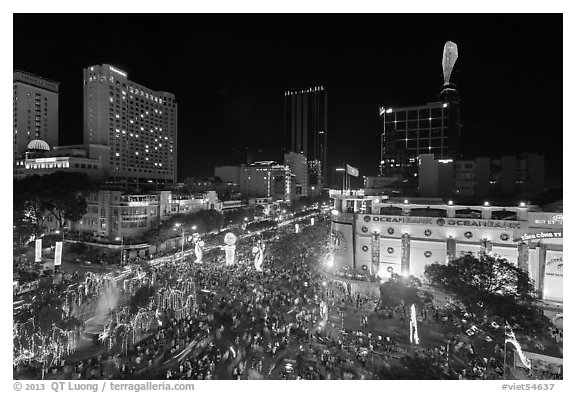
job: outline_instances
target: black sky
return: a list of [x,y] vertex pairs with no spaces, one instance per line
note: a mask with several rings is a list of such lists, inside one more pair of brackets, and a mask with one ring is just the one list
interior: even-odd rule
[[126,71],[130,79],[152,89],[173,92],[178,102],[179,176],[212,176],[214,165],[233,163],[236,152],[245,148],[261,150],[261,158],[282,161],[283,91],[323,84],[328,94],[329,161],[333,166],[345,161],[359,167],[362,175],[375,175],[379,158],[379,137],[381,129],[378,113],[378,105],[395,106],[426,103],[436,100],[442,83],[441,57],[446,40],[457,42],[459,54],[457,65],[465,134],[465,154],[471,157],[489,155],[495,157],[534,151],[546,156],[548,179],[557,184],[562,182],[562,14],[527,15],[385,14],[242,15],[182,14],[60,15],[14,15],[14,67],[60,82],[60,144],[82,143],[82,69],[90,65],[107,63]]

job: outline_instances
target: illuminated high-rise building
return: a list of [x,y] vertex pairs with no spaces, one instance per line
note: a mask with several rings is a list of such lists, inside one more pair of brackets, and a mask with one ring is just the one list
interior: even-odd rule
[[456,43],[447,42],[444,48],[442,64],[444,79],[439,101],[425,104],[399,107],[380,107],[379,113],[382,120],[380,171],[380,176],[402,176],[405,183],[417,185],[418,161],[418,156],[424,154],[433,154],[438,159],[446,161],[458,158],[461,153],[461,132],[460,101],[456,87],[451,79],[455,62],[458,56]]
[[317,86],[301,90],[285,91],[284,96],[284,134],[285,138],[284,149],[285,154],[292,152],[302,154],[306,157],[309,169],[309,185],[315,184],[320,185],[326,183],[327,175],[327,140],[328,136],[327,121],[327,95],[324,86]]
[[105,64],[84,68],[84,143],[110,146],[110,177],[112,181],[122,181],[138,183],[175,183],[177,175],[177,105],[174,94],[150,89],[129,80],[126,72],[109,65]]
[[53,146],[58,144],[59,129],[58,124],[59,84],[23,71],[16,70],[13,74],[13,155],[16,159],[26,152],[28,144],[34,140],[42,140]]

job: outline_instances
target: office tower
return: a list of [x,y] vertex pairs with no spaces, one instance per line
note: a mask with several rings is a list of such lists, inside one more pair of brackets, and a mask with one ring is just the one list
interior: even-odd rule
[[28,144],[34,140],[42,140],[53,146],[58,145],[58,101],[59,83],[42,78],[23,71],[15,70],[13,74],[13,155],[16,159],[26,152]]
[[284,134],[285,138],[284,153],[294,152],[302,154],[307,158],[309,167],[309,184],[321,185],[326,183],[327,175],[327,139],[328,135],[327,124],[327,97],[325,88],[321,85],[303,90],[288,91],[284,92]]
[[88,67],[84,69],[84,143],[106,145],[110,147],[110,172],[111,180],[139,183],[175,183],[177,176],[177,106],[174,94],[149,89],[128,79],[127,73],[107,64]]
[[401,176],[406,182],[414,183],[418,170],[417,156],[425,154],[433,154],[437,159],[448,160],[458,158],[461,153],[461,133],[460,102],[456,86],[450,78],[453,76],[453,68],[457,58],[457,45],[448,41],[445,46],[442,63],[444,82],[440,95],[440,101],[419,105],[400,107],[380,107],[380,114],[382,122],[380,170],[380,176]]

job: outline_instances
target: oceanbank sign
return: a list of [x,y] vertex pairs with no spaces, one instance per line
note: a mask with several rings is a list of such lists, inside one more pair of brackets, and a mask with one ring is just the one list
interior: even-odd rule
[[366,222],[398,223],[409,224],[418,224],[442,226],[482,227],[487,228],[496,228],[517,229],[521,229],[521,223],[516,221],[491,220],[473,219],[443,218],[419,217],[397,216],[375,216],[365,215],[363,219]]

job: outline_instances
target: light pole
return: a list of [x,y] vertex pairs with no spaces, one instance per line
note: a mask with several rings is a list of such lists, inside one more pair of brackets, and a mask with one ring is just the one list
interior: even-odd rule
[[120,266],[124,265],[123,264],[123,236],[119,237],[116,237],[115,241],[121,241],[120,258]]
[[174,230],[176,230],[179,228],[181,231],[181,257],[183,260],[184,242],[184,228],[181,223],[175,223]]

